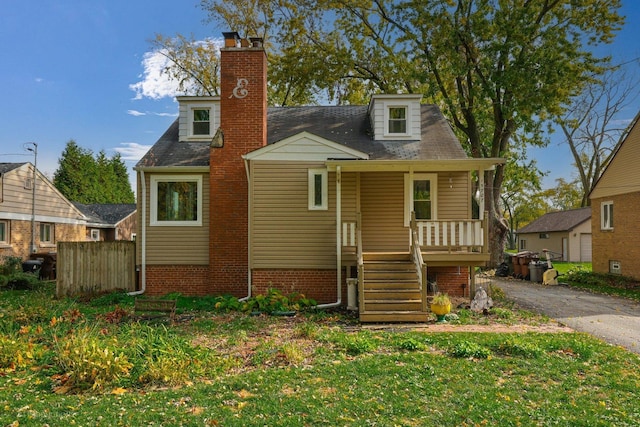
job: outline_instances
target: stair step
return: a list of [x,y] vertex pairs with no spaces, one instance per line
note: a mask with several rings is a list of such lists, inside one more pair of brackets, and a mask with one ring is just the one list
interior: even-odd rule
[[365,300],[364,302],[365,312],[394,311],[422,311],[422,302],[419,300],[410,300],[406,299],[404,300]]
[[421,294],[419,290],[403,289],[404,290],[370,289],[365,289],[364,294],[365,301],[380,300],[390,300],[415,301],[421,301]]
[[429,317],[429,313],[425,313],[420,311],[379,311],[373,312],[367,311],[360,313],[359,317],[361,322],[382,322],[386,323],[391,322],[426,322]]
[[385,271],[415,271],[416,267],[413,263],[405,262],[387,262],[378,261],[374,262],[365,262],[364,267],[365,271],[376,271],[380,270]]
[[400,272],[396,271],[392,272],[386,271],[365,271],[364,274],[365,281],[373,279],[391,279],[389,280],[398,279],[410,279],[417,280],[417,275],[415,271],[402,271]]
[[372,290],[403,290],[420,291],[420,284],[416,281],[403,280],[401,281],[379,280],[365,280],[364,285],[365,291]]
[[410,261],[411,259],[409,252],[394,252],[388,253],[366,252],[362,254],[364,262],[371,261]]

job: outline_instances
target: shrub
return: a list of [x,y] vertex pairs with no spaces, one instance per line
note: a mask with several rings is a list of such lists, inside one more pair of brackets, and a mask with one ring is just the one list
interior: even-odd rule
[[426,349],[426,344],[422,341],[421,341],[414,337],[401,336],[399,339],[394,342],[394,347],[395,347],[401,350],[410,351],[421,351]]
[[248,299],[242,306],[243,311],[247,311],[252,312],[256,311],[269,314],[278,312],[299,311],[306,308],[312,307],[317,305],[316,301],[306,297],[300,293],[293,293],[289,295],[285,295],[280,291],[271,287],[266,294],[259,294]]
[[98,331],[91,329],[83,329],[74,332],[67,336],[57,340],[54,346],[58,365],[65,373],[67,377],[63,385],[64,390],[82,390],[86,389],[101,390],[107,385],[123,377],[128,376],[132,365],[121,350],[123,346],[115,337],[107,338],[100,335]]

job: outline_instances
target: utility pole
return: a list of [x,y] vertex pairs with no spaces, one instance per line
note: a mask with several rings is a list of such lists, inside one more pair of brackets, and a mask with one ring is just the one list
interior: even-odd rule
[[31,221],[32,225],[31,236],[31,245],[30,252],[33,253],[37,251],[35,238],[36,234],[35,211],[36,199],[36,188],[37,166],[37,152],[38,144],[34,142],[29,142],[25,144],[25,148],[29,151],[34,152],[34,166],[32,184],[32,210]]

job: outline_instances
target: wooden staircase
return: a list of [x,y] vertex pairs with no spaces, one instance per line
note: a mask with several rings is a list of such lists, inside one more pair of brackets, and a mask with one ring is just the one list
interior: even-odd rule
[[428,312],[423,311],[422,295],[416,267],[411,258],[409,253],[363,253],[363,281],[360,291],[359,301],[360,307],[359,317],[361,322],[425,322],[429,316]]

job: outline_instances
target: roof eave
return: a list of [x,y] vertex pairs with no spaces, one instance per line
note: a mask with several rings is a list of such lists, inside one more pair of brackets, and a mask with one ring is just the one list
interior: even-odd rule
[[348,171],[407,171],[415,169],[426,169],[437,172],[458,171],[491,170],[495,169],[496,165],[504,164],[506,160],[502,158],[485,158],[481,159],[473,158],[466,159],[412,160],[350,160],[330,159],[325,162],[329,171],[335,171],[339,165],[343,172]]

